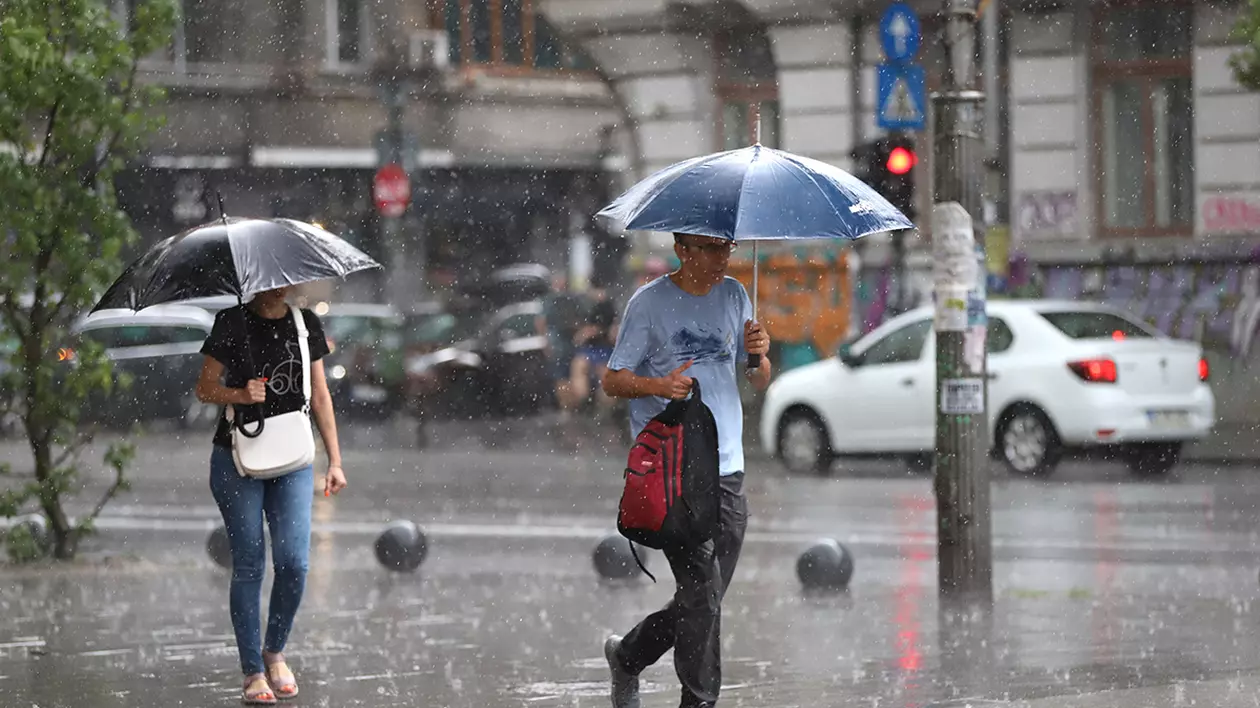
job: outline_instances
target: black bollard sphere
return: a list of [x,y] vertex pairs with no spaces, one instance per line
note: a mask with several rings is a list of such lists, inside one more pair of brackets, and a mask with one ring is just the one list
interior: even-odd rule
[[826,538],[818,541],[799,556],[796,568],[799,580],[807,589],[842,590],[847,588],[854,571],[854,560],[848,549],[835,539]]
[[[601,577],[609,579],[627,579],[636,577],[643,572],[631,552],[631,542],[619,534],[612,534],[603,538],[594,549],[593,560],[596,571]],[[636,545],[635,550],[645,566],[647,565],[646,549]]]
[[232,569],[232,561],[230,541],[224,525],[220,524],[210,534],[206,543],[206,549],[210,557],[215,564],[226,569]]
[[388,525],[376,539],[374,547],[376,558],[381,565],[391,570],[402,572],[411,572],[416,570],[427,556],[427,540],[422,531],[411,521],[399,520]]

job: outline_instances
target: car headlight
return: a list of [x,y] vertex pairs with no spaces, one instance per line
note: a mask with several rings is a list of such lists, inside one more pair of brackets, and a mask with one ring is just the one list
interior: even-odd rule
[[345,367],[339,364],[332,367],[329,373],[331,378],[335,380],[339,380],[345,377],[347,372]]

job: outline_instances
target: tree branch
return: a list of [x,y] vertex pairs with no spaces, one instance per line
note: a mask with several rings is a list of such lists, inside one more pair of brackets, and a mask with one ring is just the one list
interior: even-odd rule
[[115,480],[103,494],[93,509],[87,516],[80,520],[78,525],[80,529],[90,527],[99,516],[107,505],[115,496],[127,487],[123,472],[120,469],[116,474]]
[[64,450],[53,463],[54,468],[60,468],[71,458],[75,456],[81,448],[88,440],[88,436],[80,432],[76,432],[74,437],[78,438],[66,444]]
[[[136,94],[135,87],[139,64],[139,57],[133,57],[131,66],[122,93],[124,97],[122,115],[130,114]],[[94,164],[90,174],[84,184],[86,188],[103,168],[105,163],[117,148],[117,144],[123,132],[123,127],[119,127],[110,138],[105,149]]]
[[11,287],[6,287],[0,294],[0,309],[4,314],[9,328],[16,334],[18,338],[24,341],[26,337],[27,331],[18,315],[20,311],[19,304],[15,301],[19,297],[15,289]]
[[62,99],[58,98],[53,104],[49,112],[48,122],[41,152],[37,166],[37,169],[42,170],[45,166],[47,157],[51,152],[51,145],[57,118]]

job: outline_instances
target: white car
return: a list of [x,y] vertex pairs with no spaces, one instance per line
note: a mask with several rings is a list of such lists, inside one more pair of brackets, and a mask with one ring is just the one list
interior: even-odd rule
[[[1183,444],[1206,436],[1215,422],[1215,400],[1208,381],[1208,365],[1196,343],[1171,339],[1120,311],[1086,302],[1040,301],[992,301],[988,303],[988,413],[993,453],[1018,475],[1049,475],[1065,452],[1104,452],[1125,460],[1136,475],[1164,475],[1176,464]],[[914,467],[929,468],[935,433],[936,366],[932,308],[925,307],[900,315],[840,351],[837,356],[783,373],[766,391],[760,430],[764,449],[794,471],[827,473],[835,456],[904,456]]]
[[72,341],[58,353],[59,358],[72,364],[75,359],[73,348],[82,340],[91,340],[102,347],[116,374],[126,374],[132,381],[129,387],[116,387],[108,394],[98,391],[91,396],[84,407],[82,419],[126,426],[141,420],[175,420],[185,427],[198,428],[217,424],[220,407],[198,401],[193,391],[205,357],[199,352],[214,323],[214,316],[201,308],[175,304],[165,304],[146,308],[137,312],[125,309],[105,309],[80,318],[71,329]]

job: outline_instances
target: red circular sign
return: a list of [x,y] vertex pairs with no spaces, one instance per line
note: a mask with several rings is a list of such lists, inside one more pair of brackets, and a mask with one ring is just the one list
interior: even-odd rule
[[392,163],[381,167],[374,176],[373,187],[373,196],[376,207],[381,215],[388,217],[397,217],[403,214],[410,201],[411,195],[411,189],[408,175],[399,165]]

